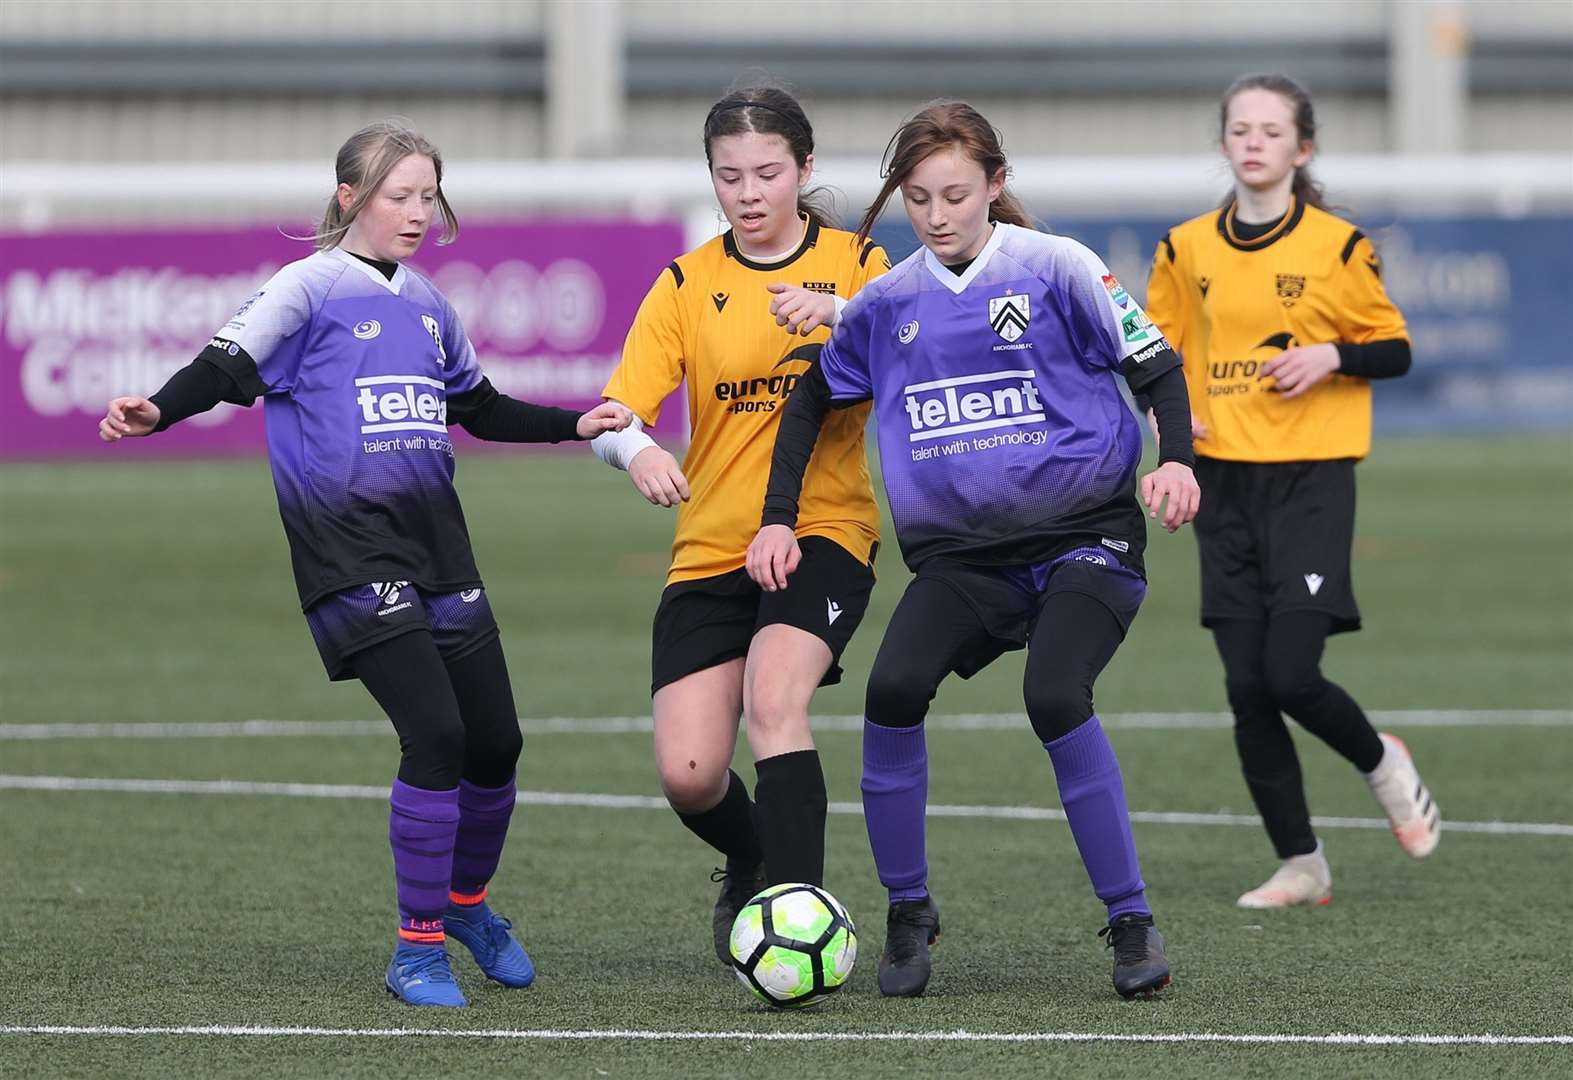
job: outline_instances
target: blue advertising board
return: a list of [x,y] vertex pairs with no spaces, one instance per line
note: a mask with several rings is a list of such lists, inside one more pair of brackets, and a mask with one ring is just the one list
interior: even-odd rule
[[[1361,221],[1361,226],[1382,254],[1387,291],[1406,316],[1414,349],[1414,366],[1409,376],[1378,386],[1374,401],[1378,431],[1423,431],[1561,429],[1573,428],[1573,217],[1504,218],[1460,217]],[[1050,230],[1075,237],[1099,253],[1132,293],[1143,298],[1152,253],[1159,239],[1177,220],[1052,218]],[[916,239],[904,221],[888,221],[874,233],[896,262],[916,248]]]

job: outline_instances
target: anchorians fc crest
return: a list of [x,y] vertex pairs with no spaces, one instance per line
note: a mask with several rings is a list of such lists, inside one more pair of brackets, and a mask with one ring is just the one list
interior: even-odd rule
[[1007,342],[1015,342],[1026,330],[1030,317],[1029,295],[1025,294],[1009,294],[990,299],[988,303],[988,316],[991,327]]

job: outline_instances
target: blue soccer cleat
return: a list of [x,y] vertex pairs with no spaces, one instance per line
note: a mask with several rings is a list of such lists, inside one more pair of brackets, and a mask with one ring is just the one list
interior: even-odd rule
[[410,1005],[460,1008],[468,1004],[453,975],[446,950],[443,945],[420,945],[400,942],[386,972],[385,983],[389,992]]
[[444,917],[445,932],[468,948],[484,974],[504,986],[522,988],[530,986],[536,974],[531,959],[511,933],[512,921],[495,913],[485,901],[471,905],[449,904]]

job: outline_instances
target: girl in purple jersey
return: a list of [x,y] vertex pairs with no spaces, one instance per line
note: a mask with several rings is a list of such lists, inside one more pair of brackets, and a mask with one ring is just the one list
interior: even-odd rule
[[1115,951],[1114,984],[1121,996],[1150,996],[1171,982],[1166,952],[1146,900],[1117,760],[1093,710],[1092,683],[1116,651],[1145,594],[1143,509],[1136,499],[1141,432],[1114,379],[1117,372],[1150,397],[1164,435],[1160,465],[1140,481],[1141,503],[1171,531],[1195,516],[1199,494],[1191,470],[1189,408],[1179,358],[1097,256],[1072,240],[1038,232],[1006,188],[1007,166],[996,130],[965,103],[935,103],[904,124],[891,143],[884,187],[862,221],[865,237],[897,187],[922,248],[849,301],[817,363],[802,379],[782,415],[761,527],[748,553],[748,573],[767,591],[787,588],[799,556],[792,529],[801,477],[829,409],[873,400],[885,483],[904,558],[916,574],[889,623],[867,686],[862,791],[871,848],[890,902],[878,984],[886,996],[916,996],[927,987],[940,913],[928,890],[924,830],[928,767],[922,720],[939,685],[952,671],[968,678],[1006,651],[1030,646],[1024,689],[1026,713],[1050,757],[1068,820],[1095,892],[1107,907],[1106,938]]
[[464,1006],[444,948],[448,932],[468,947],[484,974],[508,987],[530,986],[534,967],[504,919],[486,904],[487,886],[498,866],[515,799],[515,769],[522,743],[506,663],[458,503],[447,424],[457,422],[477,438],[511,442],[582,440],[626,426],[630,413],[612,402],[582,414],[520,402],[497,392],[479,369],[475,353],[452,307],[424,277],[401,264],[418,250],[435,218],[442,218],[445,243],[457,235],[458,222],[441,189],[442,157],[427,139],[395,123],[377,123],[355,133],[338,152],[336,190],[315,238],[317,253],[283,268],[239,310],[196,359],[151,396],[113,398],[98,429],[105,442],[152,434],[225,401],[248,406],[261,396],[267,408],[269,455],[303,609],[331,679],[359,678],[387,714],[400,738],[401,761],[391,794],[390,833],[400,920],[396,948],[384,978],[388,991],[412,1005]]

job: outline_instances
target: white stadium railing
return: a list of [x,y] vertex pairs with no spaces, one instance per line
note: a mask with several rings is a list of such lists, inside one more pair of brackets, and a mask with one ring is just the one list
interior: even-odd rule
[[[90,164],[10,163],[0,165],[0,224],[9,229],[42,232],[66,222],[122,225],[153,221],[253,218],[268,221],[285,212],[293,219],[324,201],[332,189],[331,167],[326,163],[229,163]],[[715,233],[719,221],[704,165],[698,158],[539,162],[450,162],[445,187],[461,214],[626,213],[639,217],[681,215],[696,238]],[[1422,157],[1342,155],[1318,161],[1314,168],[1335,202],[1363,213],[1381,209],[1426,216],[1467,213],[1497,216],[1573,213],[1573,156],[1518,154]],[[1052,221],[1056,215],[1118,217],[1123,214],[1186,213],[1215,203],[1229,185],[1222,160],[1209,155],[1149,157],[1030,157],[1014,161],[1012,187],[1035,213]],[[835,158],[819,163],[816,181],[837,191],[842,211],[855,216],[871,200],[879,184],[879,163],[871,158]]]

